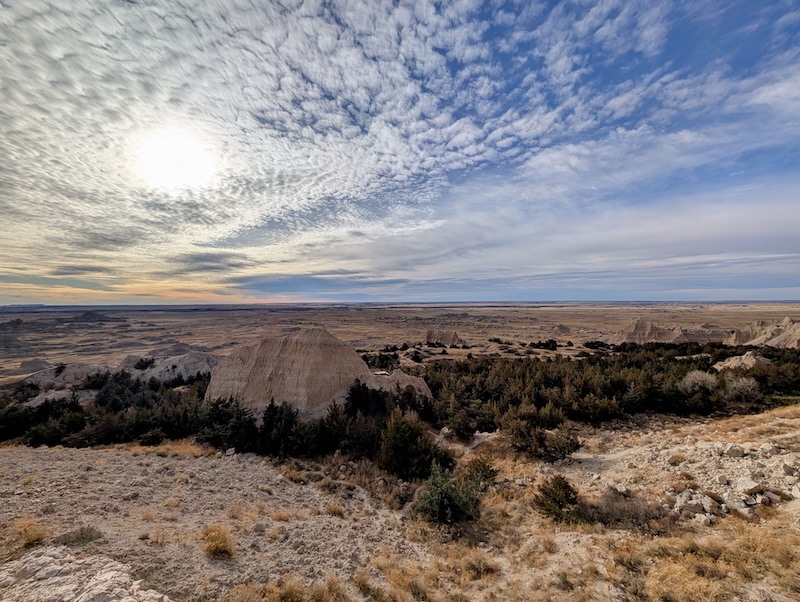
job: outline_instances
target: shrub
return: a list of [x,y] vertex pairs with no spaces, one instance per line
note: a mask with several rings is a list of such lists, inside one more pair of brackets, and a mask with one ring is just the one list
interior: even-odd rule
[[538,492],[533,497],[532,504],[535,510],[542,514],[559,522],[574,522],[578,517],[579,496],[577,491],[564,476],[557,474],[545,480],[538,488]]
[[563,426],[551,431],[547,431],[541,428],[534,426],[522,419],[513,417],[506,417],[501,423],[501,430],[514,450],[526,453],[532,457],[552,462],[566,457],[580,448],[580,441]]
[[151,357],[142,357],[137,360],[134,366],[135,369],[140,370],[145,370],[153,366],[155,362],[155,358]]
[[587,520],[600,523],[606,526],[651,531],[659,526],[655,522],[665,518],[666,512],[659,505],[648,502],[633,494],[623,493],[609,486],[604,492],[596,503],[586,506],[583,512]]
[[431,474],[431,466],[434,461],[448,468],[452,465],[452,457],[446,452],[437,447],[426,427],[413,412],[404,416],[399,408],[394,408],[384,432],[378,457],[378,463],[380,467],[393,473],[402,478],[424,478]]
[[496,574],[500,572],[500,568],[498,564],[491,559],[484,551],[475,549],[464,559],[464,567],[471,580],[478,580],[488,576]]
[[203,527],[201,536],[204,543],[204,551],[207,556],[220,559],[229,558],[235,555],[236,551],[234,539],[227,526],[219,524]]
[[258,431],[251,412],[242,406],[234,399],[217,399],[207,408],[205,420],[206,426],[198,435],[198,441],[204,442],[221,449],[234,448],[239,452],[248,452],[256,450],[258,442]]
[[726,381],[724,395],[725,401],[731,403],[744,403],[757,404],[763,400],[763,396],[761,392],[757,381],[751,377],[741,377],[739,378],[728,378]]
[[454,522],[478,517],[480,508],[479,489],[477,482],[472,480],[456,481],[435,461],[431,468],[431,474],[424,484],[424,489],[413,509],[413,513],[427,521],[441,524]]
[[464,467],[464,480],[475,483],[480,491],[485,491],[493,482],[498,472],[489,462],[485,457],[479,456],[475,456],[468,461]]

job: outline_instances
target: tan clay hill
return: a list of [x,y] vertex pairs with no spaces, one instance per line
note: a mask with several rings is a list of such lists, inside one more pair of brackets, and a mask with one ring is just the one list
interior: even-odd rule
[[237,348],[214,368],[205,399],[234,398],[253,411],[257,419],[272,399],[278,404],[288,402],[299,410],[300,417],[307,420],[324,417],[331,402],[343,403],[350,388],[357,379],[374,389],[393,390],[397,385],[402,389],[410,385],[420,395],[430,398],[432,393],[423,379],[410,376],[398,370],[387,376],[375,375],[354,349],[322,328],[308,328],[283,337],[266,337],[257,344]]
[[652,342],[657,343],[682,343],[693,342],[702,343],[722,341],[725,335],[723,331],[710,327],[703,326],[695,327],[689,327],[682,325],[664,325],[642,318],[638,318],[629,323],[626,327],[613,335],[610,342],[614,344],[630,343],[643,344]]
[[734,331],[724,342],[729,345],[748,345],[759,346],[763,345],[781,348],[800,348],[800,323],[795,323],[790,317],[786,317],[782,320],[770,322],[764,321],[757,321],[741,329]]
[[439,344],[451,347],[455,345],[464,345],[467,343],[458,336],[457,332],[453,330],[429,329],[426,334],[426,342],[429,344]]

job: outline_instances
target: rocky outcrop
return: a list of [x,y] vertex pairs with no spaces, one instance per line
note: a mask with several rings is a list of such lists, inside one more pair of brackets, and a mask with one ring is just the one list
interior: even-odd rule
[[76,557],[68,548],[61,546],[52,546],[34,550],[20,558],[0,566],[0,598],[6,602],[112,602],[170,602],[169,598],[155,591],[141,588],[138,581],[132,580],[127,566],[108,558],[100,556]]
[[610,342],[614,344],[631,343],[640,344],[653,343],[678,343],[695,342],[699,343],[718,342],[723,340],[725,333],[714,328],[710,328],[705,325],[697,327],[689,327],[682,325],[664,325],[641,318],[631,322],[627,327],[613,335]]
[[768,346],[780,348],[800,348],[800,323],[796,323],[790,317],[786,317],[782,320],[771,322],[757,321],[741,329],[733,331],[724,341],[725,344],[734,345]]
[[233,397],[250,409],[257,418],[272,399],[277,403],[287,402],[297,408],[301,418],[307,420],[323,417],[333,401],[343,403],[350,388],[356,379],[375,389],[392,390],[398,385],[402,388],[412,386],[418,395],[430,398],[432,393],[423,380],[397,371],[387,376],[379,376],[373,373],[354,349],[321,328],[311,328],[298,331],[287,336],[265,338],[256,345],[239,347],[213,369],[210,383],[205,396],[206,400]]
[[67,364],[62,364],[33,374],[25,379],[23,383],[36,385],[41,390],[54,390],[69,388],[85,381],[88,377],[108,370],[107,366],[83,363],[71,363]]
[[428,329],[426,336],[426,344],[443,345],[449,347],[456,346],[462,346],[468,343],[459,337],[455,330]]
[[125,370],[131,373],[133,377],[138,377],[145,381],[154,378],[162,382],[171,382],[180,377],[185,380],[198,374],[209,374],[219,361],[219,357],[208,353],[197,351],[192,351],[178,355],[159,358],[130,355],[125,358],[118,367],[117,371]]
[[748,370],[760,365],[770,364],[771,361],[761,356],[757,355],[753,351],[748,351],[743,355],[731,357],[724,360],[713,365],[713,368],[718,371],[726,369],[741,369]]

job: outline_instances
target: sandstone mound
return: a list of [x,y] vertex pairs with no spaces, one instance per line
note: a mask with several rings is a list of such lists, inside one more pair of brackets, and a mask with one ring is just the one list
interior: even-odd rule
[[442,345],[449,347],[456,345],[461,346],[468,344],[464,340],[460,338],[455,330],[428,329],[426,336],[426,340],[427,344]]
[[232,397],[237,399],[258,417],[272,399],[277,403],[287,402],[297,408],[301,417],[306,420],[324,417],[332,401],[343,403],[351,385],[358,379],[372,388],[391,390],[398,384],[401,388],[411,385],[419,395],[431,397],[431,392],[423,380],[397,371],[388,376],[375,376],[354,349],[321,328],[310,328],[282,337],[267,337],[256,345],[239,347],[215,367],[205,396],[206,400]]
[[698,343],[719,342],[724,338],[724,332],[703,326],[695,327],[689,327],[682,325],[664,325],[641,318],[631,322],[627,327],[613,335],[610,342],[614,344],[631,343],[639,344],[654,343],[679,343],[694,342]]
[[7,375],[23,375],[35,373],[52,367],[51,363],[42,359],[37,358],[30,360],[23,360],[18,368],[6,372]]
[[787,317],[782,320],[773,322],[757,321],[741,329],[734,331],[724,342],[730,345],[745,345],[760,346],[764,345],[781,348],[800,348],[800,323],[795,323],[791,318]]
[[218,357],[208,353],[196,351],[192,351],[178,355],[158,358],[151,357],[145,358],[134,355],[126,356],[116,371],[126,370],[134,376],[146,381],[153,377],[162,382],[173,381],[180,377],[185,380],[198,374],[209,374],[219,361]]
[[771,361],[761,356],[757,355],[753,351],[749,351],[743,355],[732,357],[720,362],[714,364],[713,368],[719,371],[725,369],[751,369],[758,365],[770,364]]
[[81,383],[91,376],[109,370],[106,366],[84,363],[70,363],[57,366],[35,373],[23,380],[27,384],[33,384],[43,390],[54,389],[64,389]]

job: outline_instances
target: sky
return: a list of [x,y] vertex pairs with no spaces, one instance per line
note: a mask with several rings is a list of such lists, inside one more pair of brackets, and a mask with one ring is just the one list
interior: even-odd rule
[[800,0],[636,0],[498,1],[106,0],[0,0],[0,303],[218,303],[319,301],[800,300]]

